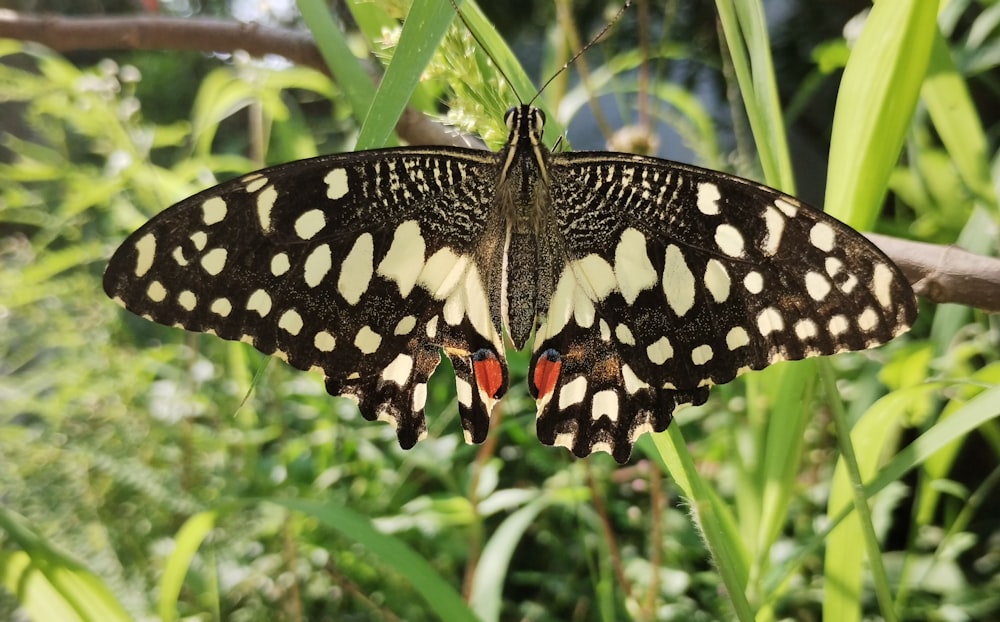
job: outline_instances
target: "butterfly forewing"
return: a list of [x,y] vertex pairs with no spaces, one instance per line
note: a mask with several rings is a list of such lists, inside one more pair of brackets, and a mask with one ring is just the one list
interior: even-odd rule
[[247,342],[302,369],[319,368],[331,394],[355,397],[365,417],[392,422],[403,447],[410,447],[425,433],[424,408],[427,381],[444,351],[454,364],[458,404],[468,441],[484,440],[493,404],[507,391],[508,375],[501,331],[520,349],[534,332],[528,389],[537,401],[539,439],[567,447],[579,456],[605,450],[624,463],[641,433],[666,429],[678,405],[705,402],[709,387],[778,361],[873,347],[907,330],[917,314],[912,292],[900,271],[864,237],[827,215],[773,189],[724,174],[652,158],[605,152],[552,154],[541,144],[542,113],[523,105],[508,112],[509,142],[498,154],[449,148],[403,148],[315,158],[260,171],[205,191],[163,212],[132,235],[114,255],[105,277],[105,291],[131,311],[158,322]]
[[[482,441],[488,428],[488,411],[507,388],[506,362],[495,317],[491,316],[485,259],[497,251],[499,225],[491,220],[489,193],[496,170],[495,153],[440,148],[376,151],[317,158],[266,169],[214,187],[181,202],[152,219],[125,241],[111,260],[103,283],[108,294],[128,309],[156,322],[248,342],[264,353],[277,355],[299,369],[320,369],[331,394],[355,397],[365,418],[386,420],[395,425],[401,446],[410,447],[425,433],[424,408],[427,380],[439,362],[441,348],[454,359],[463,420],[469,440]],[[491,373],[489,381],[475,379],[476,368]],[[491,363],[477,367],[469,362],[475,354]]]

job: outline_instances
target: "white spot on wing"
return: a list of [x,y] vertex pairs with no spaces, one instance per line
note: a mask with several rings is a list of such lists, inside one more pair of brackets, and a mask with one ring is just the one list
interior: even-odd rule
[[630,345],[634,346],[636,342],[633,333],[626,324],[618,324],[615,329],[615,335],[618,341],[626,345]]
[[354,344],[363,354],[373,354],[379,347],[382,340],[382,336],[375,332],[367,325],[361,328],[355,337]]
[[806,318],[798,321],[795,325],[795,332],[798,339],[804,341],[812,338],[817,335],[817,325],[810,319]]
[[657,280],[657,275],[647,254],[645,237],[637,230],[633,228],[628,228],[622,233],[620,241],[615,250],[615,275],[620,291],[628,304],[632,305],[641,292],[654,286]]
[[290,268],[290,262],[287,254],[283,252],[279,252],[273,256],[270,265],[271,273],[275,276],[281,276],[287,272]]
[[182,246],[177,246],[172,253],[172,256],[177,264],[183,267],[188,265],[188,259],[184,256],[184,252]]
[[712,297],[716,303],[723,303],[728,299],[730,292],[731,281],[724,265],[719,261],[713,258],[707,262],[704,278],[704,282]]
[[789,218],[794,218],[797,214],[798,209],[796,206],[782,198],[779,198],[774,201],[775,206],[784,214]]
[[410,333],[416,325],[416,318],[411,315],[407,315],[398,322],[394,330],[394,335],[405,335]]
[[202,231],[196,231],[189,236],[189,238],[192,242],[198,251],[202,251],[206,247],[208,238],[206,233]]
[[758,314],[757,319],[758,330],[763,337],[771,333],[783,330],[784,326],[784,322],[782,316],[778,310],[772,307],[767,307]]
[[714,355],[713,349],[707,343],[694,348],[691,353],[692,362],[696,365],[704,365],[712,359]]
[[743,256],[744,252],[744,240],[742,234],[733,226],[725,223],[720,225],[716,228],[715,237],[715,241],[721,251],[731,257],[739,258]]
[[156,238],[152,233],[148,233],[143,236],[134,244],[137,252],[137,258],[134,272],[137,277],[142,277],[149,271],[152,266],[155,254],[156,246]]
[[325,331],[320,331],[315,334],[313,342],[315,348],[322,352],[330,352],[335,348],[336,340],[332,334],[324,330]]
[[853,274],[848,273],[847,278],[838,286],[845,294],[850,294],[859,282],[858,278]]
[[251,175],[242,179],[246,184],[244,188],[247,193],[255,193],[269,183],[267,178],[259,175],[255,176]]
[[892,302],[891,285],[894,277],[890,268],[885,263],[879,263],[874,266],[872,289],[880,305],[884,308],[889,308]]
[[605,259],[596,254],[590,254],[574,263],[579,287],[591,300],[596,301],[602,300],[615,289],[617,283],[614,269]]
[[167,292],[163,285],[158,281],[152,281],[147,288],[147,296],[155,302],[161,302],[167,297]]
[[224,200],[220,197],[216,196],[208,199],[202,203],[203,219],[204,224],[208,226],[216,224],[224,220],[227,214],[227,206]]
[[578,289],[571,267],[567,266],[564,270],[556,286],[555,291],[551,298],[547,315],[544,335],[536,335],[535,342],[540,343],[544,338],[555,335],[562,331],[573,315],[575,294]]
[[425,263],[419,275],[417,282],[430,292],[433,297],[438,300],[444,300],[449,296],[459,283],[462,276],[465,272],[468,260],[465,256],[458,256],[447,247],[443,247],[432,255]]
[[650,385],[638,378],[638,377],[627,363],[621,366],[621,372],[624,386],[628,394],[633,395],[642,389],[649,388]]
[[764,240],[763,251],[765,255],[772,256],[778,251],[784,230],[785,224],[785,220],[781,212],[774,206],[770,206],[765,207],[764,218],[767,233]]
[[338,291],[347,303],[354,306],[359,302],[361,297],[367,290],[373,274],[373,262],[374,244],[372,234],[364,233],[356,239],[351,250],[342,262],[341,269],[337,284]]
[[466,313],[472,325],[479,334],[492,340],[495,332],[490,315],[490,308],[489,299],[484,288],[477,266],[472,264],[466,279],[464,291],[466,308]]
[[309,287],[315,287],[319,285],[332,267],[332,258],[330,246],[327,244],[322,244],[314,249],[305,260],[304,265],[304,280]]
[[647,347],[646,353],[650,361],[657,365],[661,365],[673,356],[673,349],[672,345],[667,337],[665,335]]
[[831,318],[828,325],[828,329],[831,335],[838,336],[848,331],[849,329],[849,323],[846,317],[843,315],[838,314]]
[[228,317],[232,310],[232,305],[229,299],[225,298],[217,298],[210,304],[210,311],[222,317]]
[[178,296],[178,304],[187,311],[192,311],[195,307],[197,303],[197,299],[194,293],[189,290],[183,290]]
[[222,272],[225,267],[228,254],[227,250],[223,248],[214,248],[203,255],[200,261],[202,268],[210,275],[215,276]]
[[473,398],[472,387],[467,381],[457,376],[455,377],[456,387],[456,396],[459,403],[467,408],[471,407]]
[[303,320],[300,314],[292,308],[284,312],[279,319],[278,326],[287,332],[292,335],[298,335],[303,326]]
[[425,333],[429,339],[435,339],[437,335],[437,328],[438,320],[439,316],[435,315],[428,321],[425,327]]
[[736,326],[729,330],[726,336],[726,342],[727,346],[731,351],[747,345],[750,343],[750,338],[746,330],[740,326]]
[[424,409],[426,403],[427,391],[427,387],[426,383],[417,383],[414,387],[412,397],[412,407],[415,413]]
[[251,311],[256,311],[262,318],[268,315],[272,308],[272,300],[268,293],[263,289],[259,289],[252,293],[247,302],[247,309]]
[[719,207],[718,202],[721,197],[718,187],[713,183],[708,182],[698,183],[697,190],[697,206],[700,212],[706,215],[715,215],[719,213]]
[[278,196],[277,191],[274,186],[269,186],[258,194],[256,204],[258,221],[262,231],[266,233],[271,231],[272,224],[271,219],[271,212]]
[[612,389],[608,389],[597,392],[593,398],[591,414],[593,420],[597,420],[606,415],[612,422],[617,421],[619,408],[618,395],[616,391]]
[[662,285],[668,304],[675,314],[680,317],[690,310],[694,303],[695,289],[695,282],[694,277],[688,266],[680,249],[674,245],[669,245],[666,249]]
[[582,287],[577,287],[573,301],[573,317],[577,324],[582,328],[590,328],[593,324],[596,317],[596,310],[591,298],[586,293]]
[[403,221],[396,229],[391,246],[377,267],[377,273],[381,276],[395,282],[399,288],[400,294],[403,298],[407,297],[416,283],[424,267],[424,262],[426,247],[417,222],[413,220]]
[[580,376],[563,385],[560,391],[558,405],[560,410],[564,410],[571,406],[582,402],[586,396],[588,383],[585,376]]
[[334,168],[324,177],[324,181],[327,185],[327,197],[332,200],[336,200],[341,198],[347,194],[349,190],[346,170],[343,168]]
[[758,271],[750,271],[744,278],[743,283],[748,292],[752,294],[759,294],[763,289],[763,277]]
[[408,382],[414,363],[412,356],[401,353],[382,371],[382,380],[392,382],[401,387]]
[[399,415],[395,408],[390,409],[390,407],[383,404],[378,411],[376,415],[376,420],[389,424],[393,430],[397,430],[399,425]]
[[563,447],[571,450],[575,441],[576,434],[572,432],[564,432],[556,434],[553,444],[555,446]]
[[607,441],[594,441],[590,448],[591,453],[603,453],[612,454],[612,448],[611,444]]
[[835,257],[827,257],[825,261],[825,267],[827,274],[831,277],[833,277],[840,272],[843,267],[843,262]]
[[833,249],[835,242],[835,233],[831,226],[823,222],[817,222],[810,230],[810,242],[817,248],[825,252],[829,252]]
[[494,331],[489,313],[489,300],[486,293],[476,265],[470,263],[462,287],[456,288],[446,302],[443,312],[444,318],[447,323],[453,325],[459,324],[463,315],[467,317],[475,330],[481,335],[489,339],[493,337]]
[[325,213],[318,209],[312,209],[305,212],[298,217],[293,225],[297,236],[304,240],[309,240],[325,227],[326,223]]
[[655,432],[655,430],[649,419],[649,415],[647,414],[642,422],[635,426],[630,433],[630,442],[635,443],[643,434]]
[[876,311],[871,307],[866,307],[862,313],[858,317],[858,326],[863,330],[867,332],[873,330],[878,325],[879,317]]
[[828,280],[821,274],[817,272],[808,272],[805,277],[805,285],[810,297],[817,301],[822,301],[831,290],[831,286]]

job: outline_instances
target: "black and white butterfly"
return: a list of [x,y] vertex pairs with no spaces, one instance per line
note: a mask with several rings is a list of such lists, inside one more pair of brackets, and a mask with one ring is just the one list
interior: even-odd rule
[[504,336],[516,350],[532,343],[528,390],[537,402],[537,432],[542,443],[567,447],[578,457],[602,450],[625,462],[640,434],[666,429],[679,405],[705,403],[709,387],[776,362],[877,346],[907,330],[917,316],[914,295],[900,270],[863,236],[828,215],[776,190],[730,175],[654,158],[607,152],[551,152],[541,142],[544,114],[523,104],[507,111],[508,142],[498,153],[449,147],[404,147],[325,156],[271,167],[210,188],[167,209],[132,234],[115,253],[103,278],[106,292],[125,308],[155,322],[246,342],[299,368],[323,372],[329,393],[355,398],[365,419],[390,422],[402,447],[410,448],[426,434],[424,411],[427,381],[444,352],[453,362],[459,408],[467,442],[485,440],[491,409],[509,388]]

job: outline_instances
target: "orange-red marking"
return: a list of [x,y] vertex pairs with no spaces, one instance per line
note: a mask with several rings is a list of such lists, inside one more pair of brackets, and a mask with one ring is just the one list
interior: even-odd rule
[[541,399],[553,391],[557,383],[561,368],[561,360],[558,353],[554,350],[550,349],[542,353],[539,358],[534,371],[533,382],[538,392],[537,399]]
[[495,353],[485,349],[477,351],[473,357],[473,368],[477,384],[482,391],[491,398],[496,398],[503,385],[503,372],[502,367]]

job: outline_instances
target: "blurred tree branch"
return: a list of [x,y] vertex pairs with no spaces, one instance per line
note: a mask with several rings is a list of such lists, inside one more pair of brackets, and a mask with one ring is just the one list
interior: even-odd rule
[[[39,16],[0,10],[0,37],[35,42],[60,52],[88,50],[177,50],[228,53],[241,50],[258,57],[270,54],[279,55],[298,65],[309,67],[331,75],[309,33],[223,19],[207,18],[193,19],[128,15],[117,17],[67,17],[52,15]],[[417,111],[407,108],[396,126],[398,135],[409,144],[428,144],[482,147],[473,139],[459,135],[452,129],[435,122]],[[374,68],[370,73],[376,80]]]
[[[80,18],[29,15],[8,11],[0,11],[0,37],[39,43],[57,51],[142,49],[199,51],[207,53],[243,50],[254,56],[279,55],[294,63],[330,74],[309,33],[229,20],[206,18],[193,19],[139,16]],[[1000,312],[1000,259],[973,254],[955,247],[915,242],[873,234],[868,236],[905,272],[918,294],[932,301],[964,304],[992,312]],[[435,145],[481,146],[435,122],[416,110],[407,108],[396,127],[398,135],[410,144]]]

